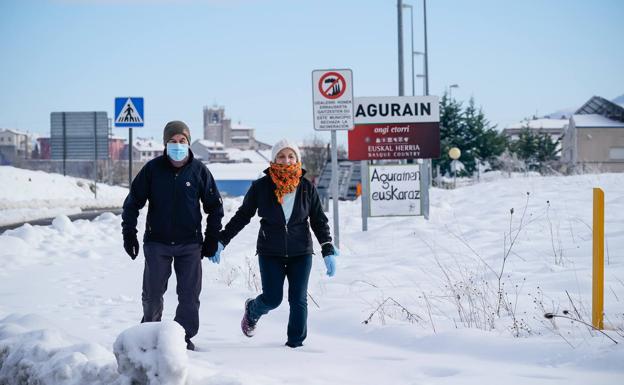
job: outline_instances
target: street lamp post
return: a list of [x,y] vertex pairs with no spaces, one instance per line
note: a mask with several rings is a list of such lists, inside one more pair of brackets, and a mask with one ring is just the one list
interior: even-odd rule
[[428,96],[429,94],[429,88],[428,65],[428,51],[427,28],[427,19],[426,4],[426,0],[423,0],[423,14],[424,36],[424,64],[425,86],[425,95]]
[[[425,95],[426,91],[425,82],[426,82],[424,74],[416,74],[415,77],[423,79],[423,95]],[[423,70],[424,68],[424,52],[418,51],[413,51],[413,56],[423,56]],[[413,81],[415,80],[413,79],[412,79]]]
[[411,39],[411,53],[412,51],[411,59],[412,81],[412,96],[415,96],[415,87],[414,76],[415,72],[414,65],[414,34],[413,29],[414,25],[413,12],[413,6],[409,4],[402,4],[403,9],[404,8],[408,8],[410,12],[410,17]]
[[398,87],[399,85],[398,92],[399,96],[404,96],[404,89],[403,58],[403,33],[402,10],[403,12],[402,0],[397,0],[397,11],[398,43]]
[[459,85],[457,84],[453,84],[448,87],[449,91],[449,99],[452,100],[452,89],[455,88],[459,88]]

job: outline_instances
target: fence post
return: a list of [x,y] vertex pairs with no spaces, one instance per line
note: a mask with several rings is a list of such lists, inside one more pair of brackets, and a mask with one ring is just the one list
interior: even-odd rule
[[592,323],[595,328],[602,330],[603,326],[604,296],[604,193],[602,189],[598,188],[593,188],[593,251],[592,308]]

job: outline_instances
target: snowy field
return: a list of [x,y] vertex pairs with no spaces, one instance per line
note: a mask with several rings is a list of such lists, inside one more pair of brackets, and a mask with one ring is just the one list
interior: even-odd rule
[[64,175],[21,169],[9,166],[0,166],[0,226],[43,218],[51,218],[60,214],[69,215],[79,213],[85,209],[121,207],[127,193],[127,189],[119,187],[102,184],[97,185],[98,196],[96,200],[92,188],[94,180],[62,176]]
[[[310,279],[308,337],[304,347],[294,350],[284,346],[288,308],[286,298],[280,307],[260,320],[255,338],[243,337],[239,325],[244,299],[257,294],[260,284],[254,249],[259,222],[253,220],[223,252],[220,266],[205,260],[199,335],[193,339],[199,350],[187,353],[177,323],[140,324],[142,255],[133,262],[123,251],[119,216],[104,214],[93,221],[71,221],[59,215],[51,226],[26,226],[0,234],[0,384],[130,384],[131,372],[142,365],[148,374],[134,374],[152,384],[359,384],[622,384],[624,380],[624,182],[622,173],[560,177],[526,177],[502,178],[452,190],[432,189],[430,221],[418,217],[370,218],[368,232],[361,232],[360,202],[340,202],[341,251],[335,278],[327,278],[318,247]],[[605,321],[608,337],[578,322],[563,318],[545,319],[542,314],[550,312],[591,323],[592,187],[602,187],[606,202]],[[164,319],[173,320],[176,302],[174,276],[166,294]],[[240,203],[241,198],[224,200],[227,221]],[[120,375],[113,350],[120,355]],[[13,191],[31,191],[19,184]],[[141,234],[146,210],[139,219]]]

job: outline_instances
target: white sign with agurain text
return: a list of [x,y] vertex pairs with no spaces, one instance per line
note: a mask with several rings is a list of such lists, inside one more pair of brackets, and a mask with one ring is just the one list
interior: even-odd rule
[[408,164],[404,165],[369,165],[369,185],[370,217],[387,216],[414,216],[421,215],[420,184],[420,169],[418,164]]

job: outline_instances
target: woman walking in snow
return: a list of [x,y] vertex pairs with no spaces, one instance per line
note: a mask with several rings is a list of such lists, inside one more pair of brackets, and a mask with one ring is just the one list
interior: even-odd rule
[[323,211],[317,190],[313,184],[303,177],[306,171],[302,169],[299,147],[283,138],[273,146],[270,167],[264,171],[266,175],[253,182],[245,196],[242,204],[234,216],[220,233],[218,251],[210,260],[219,264],[221,251],[250,221],[257,212],[261,219],[257,245],[262,286],[262,293],[254,299],[247,299],[241,326],[243,333],[252,338],[257,323],[261,316],[278,307],[282,301],[284,280],[289,279],[288,299],[290,310],[287,332],[287,346],[294,348],[302,346],[307,334],[307,288],[312,262],[313,248],[310,227],[321,245],[323,258],[330,278],[336,273],[335,258],[339,254],[333,245],[327,218]]

